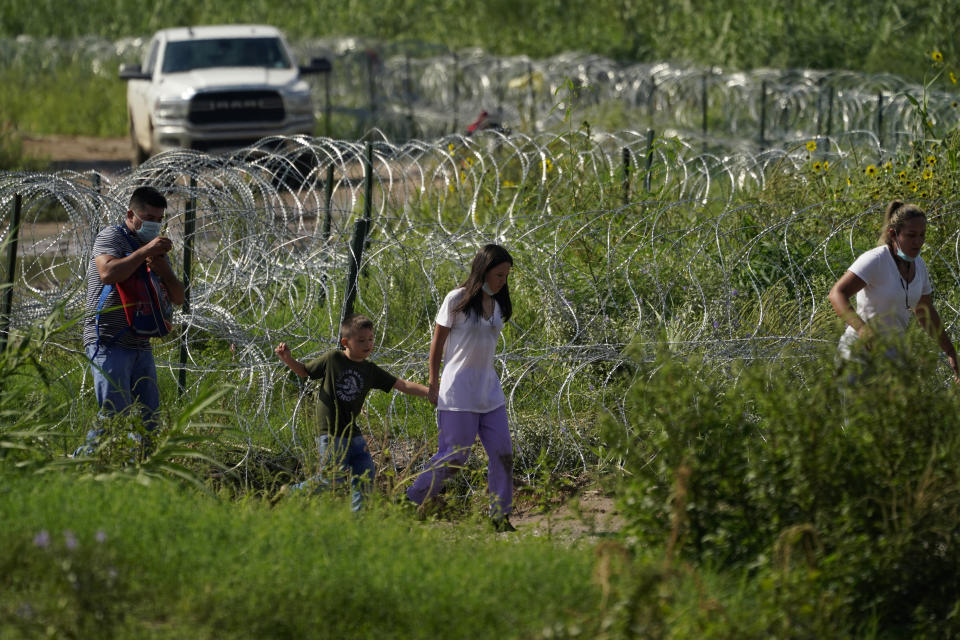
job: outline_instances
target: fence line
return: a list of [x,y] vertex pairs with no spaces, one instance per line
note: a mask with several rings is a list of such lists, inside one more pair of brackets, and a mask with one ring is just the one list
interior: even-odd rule
[[[923,131],[925,118],[939,131],[950,131],[960,124],[957,92],[920,86],[892,75],[837,71],[763,69],[745,72],[661,63],[622,64],[596,55],[568,53],[537,61],[524,56],[497,57],[476,49],[453,51],[425,43],[392,44],[353,38],[329,38],[297,42],[294,46],[299,58],[326,57],[332,61],[332,70],[313,85],[320,128],[330,134],[332,117],[352,131],[342,137],[358,138],[374,126],[393,139],[434,138],[460,132],[485,109],[504,127],[531,135],[591,120],[599,107],[617,107],[630,127],[668,130],[717,153],[746,149],[753,151],[816,136],[828,137],[865,130],[894,150]],[[140,37],[111,42],[92,38],[70,41],[20,39],[0,39],[0,63],[45,71],[76,60],[107,76],[121,63],[137,61],[146,42]]]
[[[11,238],[13,202],[22,196],[22,222],[10,326],[21,330],[62,306],[70,318],[83,316],[83,280],[96,231],[123,215],[130,192],[143,183],[161,187],[169,199],[167,233],[174,241],[173,262],[190,265],[190,302],[176,314],[177,333],[156,347],[159,369],[190,396],[211,378],[236,383],[237,428],[278,448],[296,447],[301,396],[294,394],[271,348],[282,339],[302,355],[332,347],[351,286],[340,278],[353,264],[361,274],[354,307],[375,320],[380,363],[400,377],[423,379],[433,316],[445,293],[461,280],[477,247],[492,240],[507,245],[517,260],[512,280],[518,310],[497,358],[516,435],[519,468],[529,470],[542,447],[561,465],[580,466],[588,459],[593,418],[601,413],[624,417],[623,393],[637,365],[666,343],[677,353],[705,353],[710,366],[722,366],[734,359],[785,359],[805,357],[837,340],[825,291],[861,251],[874,242],[882,214],[878,206],[860,206],[854,216],[838,217],[836,199],[798,210],[789,205],[734,205],[728,195],[747,180],[761,185],[771,164],[804,167],[807,152],[769,152],[722,161],[678,143],[651,144],[652,136],[635,132],[596,136],[450,136],[434,141],[356,143],[323,139],[270,140],[227,157],[180,151],[162,154],[129,173],[97,179],[77,173],[0,173],[0,228],[4,242]],[[954,221],[960,203],[941,203],[933,213],[925,253],[947,326],[955,327],[960,313],[960,231]],[[370,405],[372,418],[390,423],[398,439],[421,444],[424,412],[403,396]],[[64,375],[83,380],[74,402],[94,402],[79,347],[68,337],[51,348]],[[567,211],[574,189],[590,189],[592,210]],[[368,218],[370,234],[359,245],[351,244],[350,223]],[[623,158],[647,158],[645,173],[634,160],[624,172]]]

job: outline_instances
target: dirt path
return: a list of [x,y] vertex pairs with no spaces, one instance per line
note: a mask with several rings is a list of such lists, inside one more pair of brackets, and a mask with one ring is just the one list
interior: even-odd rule
[[49,160],[52,169],[64,169],[78,171],[97,171],[103,173],[116,173],[130,168],[131,153],[129,140],[125,138],[105,138],[81,136],[24,136],[22,142],[24,155]]
[[574,496],[562,498],[548,505],[539,505],[524,498],[522,494],[517,497],[511,521],[518,530],[526,534],[547,537],[566,543],[572,543],[583,540],[596,542],[601,539],[615,535],[623,527],[623,519],[616,509],[614,498],[598,489],[584,488]]

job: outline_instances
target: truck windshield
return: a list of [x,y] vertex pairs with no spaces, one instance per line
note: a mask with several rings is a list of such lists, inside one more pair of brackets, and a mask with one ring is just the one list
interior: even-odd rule
[[274,69],[291,69],[291,63],[279,39],[274,37],[261,38],[223,38],[168,42],[165,49],[162,69],[163,73],[172,73],[189,71],[195,69],[223,67],[262,67]]

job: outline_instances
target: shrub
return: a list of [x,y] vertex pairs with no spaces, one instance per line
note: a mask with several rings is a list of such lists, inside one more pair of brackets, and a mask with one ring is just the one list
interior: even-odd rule
[[[831,592],[856,621],[866,624],[875,616],[885,628],[947,629],[958,603],[960,478],[955,461],[960,449],[955,423],[959,399],[953,389],[944,389],[929,339],[916,331],[898,348],[902,356],[896,360],[869,352],[865,366],[850,365],[837,375],[831,351],[812,358],[738,365],[724,370],[711,370],[701,359],[679,360],[663,355],[628,393],[629,430],[609,424],[605,432],[628,472],[622,500],[630,540],[636,545],[667,544],[667,554],[720,567],[810,572],[818,588]],[[805,580],[783,580],[786,590]]]

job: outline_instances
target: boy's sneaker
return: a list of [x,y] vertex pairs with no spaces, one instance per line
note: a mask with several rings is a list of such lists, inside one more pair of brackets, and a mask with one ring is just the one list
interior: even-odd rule
[[495,531],[499,533],[506,532],[515,532],[516,530],[507,517],[503,516],[504,517],[495,517],[490,520]]

